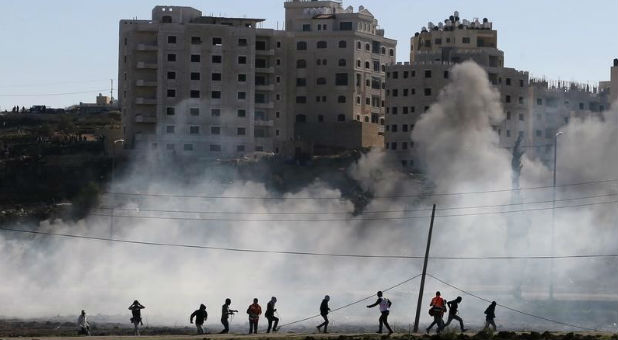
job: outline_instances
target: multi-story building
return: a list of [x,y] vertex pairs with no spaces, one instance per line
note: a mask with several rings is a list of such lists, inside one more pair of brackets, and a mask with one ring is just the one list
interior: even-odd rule
[[295,69],[290,70],[290,82],[292,86],[290,96],[292,103],[289,114],[294,118],[295,138],[302,140],[308,140],[319,146],[342,148],[353,148],[375,146],[383,147],[382,126],[384,117],[386,65],[394,63],[396,59],[396,41],[385,37],[384,30],[379,28],[377,19],[365,8],[361,6],[356,13],[351,6],[344,9],[339,1],[324,1],[290,0],[285,2],[286,16],[285,31],[293,34],[294,43]]
[[550,164],[553,153],[554,136],[557,130],[572,117],[596,114],[607,108],[607,99],[596,90],[581,84],[530,79],[528,73],[504,66],[504,53],[497,48],[497,32],[488,19],[461,20],[456,12],[438,26],[430,23],[411,39],[410,63],[399,63],[387,67],[387,87],[385,139],[385,147],[399,159],[404,167],[422,167],[410,136],[417,120],[435,102],[440,91],[449,81],[449,70],[455,64],[468,60],[473,60],[487,71],[489,80],[500,93],[505,119],[493,128],[500,137],[500,147],[513,148],[520,135],[526,152],[529,156],[538,158]]
[[613,65],[611,69],[610,87],[609,98],[610,104],[615,104],[615,103],[618,99],[618,58],[617,58],[613,60]]
[[191,7],[157,6],[152,10],[152,20],[121,20],[119,47],[119,101],[121,105],[123,129],[127,147],[160,150],[202,157],[232,157],[254,151],[278,152],[289,147],[295,139],[325,147],[346,148],[384,145],[380,128],[384,118],[385,67],[395,60],[395,41],[386,38],[372,14],[362,7],[355,13],[351,7],[344,9],[339,1],[312,1],[292,0],[286,2],[286,30],[256,28],[263,19],[210,17]]
[[501,145],[512,146],[525,129],[528,120],[527,100],[529,81],[528,73],[504,67],[504,53],[497,48],[497,31],[492,28],[492,23],[487,20],[460,21],[457,11],[453,16],[438,25],[430,24],[412,37],[410,63],[398,63],[387,67],[387,88],[385,138],[385,148],[395,154],[404,166],[412,167],[420,166],[410,136],[417,120],[436,100],[441,90],[449,81],[449,71],[454,64],[469,60],[473,60],[487,71],[489,79],[500,91],[507,118],[502,124],[494,127],[501,136]]

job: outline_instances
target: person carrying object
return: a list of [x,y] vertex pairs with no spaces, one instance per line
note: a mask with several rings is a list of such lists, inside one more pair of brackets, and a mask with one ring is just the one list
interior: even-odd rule
[[381,315],[379,319],[379,329],[377,333],[380,334],[382,333],[383,325],[388,329],[388,335],[392,334],[393,332],[391,328],[388,323],[389,310],[392,304],[389,299],[383,297],[382,291],[378,291],[377,294],[378,299],[375,303],[367,306],[367,308],[371,308],[379,305]]

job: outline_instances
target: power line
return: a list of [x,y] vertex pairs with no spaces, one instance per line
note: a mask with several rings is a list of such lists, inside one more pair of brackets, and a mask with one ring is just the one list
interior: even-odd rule
[[[90,236],[48,232],[18,229],[5,227],[0,227],[1,231],[15,232],[45,236],[60,237],[75,239],[81,239],[141,245],[187,248],[235,252],[289,255],[329,257],[364,258],[399,259],[423,259],[423,256],[400,255],[382,255],[360,254],[330,253],[291,251],[267,250],[227,247],[221,247],[197,245],[170,243],[164,243],[118,239]],[[443,256],[429,257],[433,260],[501,260],[534,259],[538,260],[551,259],[601,258],[618,257],[618,254],[586,254],[584,255],[542,256],[543,255],[527,256],[481,256],[477,257],[449,256]]]
[[[397,220],[425,219],[430,216],[404,216],[382,217],[367,217],[359,218],[355,217],[349,218],[322,218],[318,219],[312,218],[297,218],[283,219],[265,218],[261,219],[243,218],[198,217],[164,216],[124,215],[96,213],[92,213],[91,216],[100,216],[120,218],[150,219],[169,220],[199,221],[240,222],[335,222],[339,221],[343,222],[366,221]],[[553,207],[533,208],[503,211],[485,212],[435,215],[437,218],[444,217],[457,217],[472,216],[495,215],[535,211],[544,211],[556,209],[578,208],[590,206],[618,203],[618,200],[598,202]]]
[[0,86],[0,89],[8,89],[8,88],[12,89],[17,88],[40,87],[49,85],[68,84],[77,84],[94,83],[109,82],[109,78],[105,79],[94,80],[72,81],[63,81],[43,83],[39,83],[19,84],[7,86]]
[[[598,332],[598,329],[590,328],[577,325],[556,320],[550,319],[542,316],[536,315],[519,310],[502,304],[496,303],[497,305],[514,312],[531,317],[549,322],[583,330],[594,331]],[[463,293],[471,296],[481,300],[487,302],[491,303],[492,301],[488,299],[481,297],[470,292],[457,287],[438,278],[431,274],[427,274],[427,275],[440,282]]]
[[110,90],[108,89],[102,89],[96,90],[92,89],[94,90],[80,91],[73,92],[55,93],[33,94],[0,94],[0,97],[21,97],[40,96],[51,96],[70,95],[75,94],[94,93],[106,91]]
[[[369,296],[352,302],[329,311],[333,313],[343,309],[345,309],[357,304],[373,298],[375,294]],[[421,276],[421,274],[418,274],[403,281],[395,285],[388,288],[382,290],[382,292],[386,292],[396,288],[413,280]],[[281,325],[280,328],[302,322],[322,316],[320,314],[316,314],[302,319],[297,320]]]
[[[118,192],[108,192],[106,194],[122,196],[135,196],[158,197],[191,198],[218,199],[269,200],[343,200],[343,197],[283,197],[261,196],[233,196],[211,195],[193,195],[183,194],[153,193],[140,193]],[[372,199],[400,198],[421,197],[448,196],[476,194],[496,193],[503,192],[521,191],[554,188],[551,184],[550,186],[542,186],[512,189],[501,189],[482,191],[454,192],[413,194],[405,195],[394,195],[372,196]],[[558,185],[555,186],[556,188],[586,185],[593,184],[599,184],[618,181],[617,179],[609,179],[607,180],[601,180],[584,182]]]
[[[253,212],[231,211],[208,211],[186,210],[147,209],[137,208],[122,208],[100,207],[99,210],[133,211],[138,212],[154,212],[177,213],[215,214],[251,215],[320,215],[343,214],[351,214],[350,211],[313,212]],[[488,208],[514,206],[534,204],[541,204],[557,202],[580,200],[605,197],[618,196],[618,193],[607,194],[560,199],[552,200],[534,201],[493,205],[468,206],[437,208],[438,211]],[[411,212],[422,212],[433,210],[429,208],[423,208],[421,209],[407,209],[391,210],[363,211],[361,215],[370,214],[402,213]]]

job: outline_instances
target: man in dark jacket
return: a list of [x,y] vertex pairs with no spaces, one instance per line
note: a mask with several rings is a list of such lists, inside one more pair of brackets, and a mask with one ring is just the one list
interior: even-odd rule
[[485,330],[487,330],[491,324],[492,327],[493,325],[493,330],[496,331],[496,325],[494,321],[495,317],[495,310],[497,303],[493,300],[489,307],[485,310],[486,318]]
[[222,305],[222,309],[221,322],[223,324],[224,328],[220,333],[221,334],[227,334],[229,331],[229,323],[228,321],[229,315],[232,315],[238,311],[236,310],[232,310],[229,308],[231,304],[231,299],[227,298],[224,305]]
[[379,329],[377,333],[382,333],[383,324],[388,329],[389,335],[393,332],[388,323],[389,309],[391,305],[391,301],[383,297],[382,291],[378,291],[377,294],[378,299],[375,303],[367,306],[367,308],[371,308],[379,305],[381,315],[379,319]]
[[464,326],[462,318],[457,315],[458,311],[458,304],[461,303],[462,299],[459,295],[456,299],[448,302],[447,303],[449,310],[448,320],[444,326],[445,329],[450,323],[451,323],[453,319],[459,321],[460,325],[460,328],[461,332],[465,332],[466,330]]
[[324,333],[328,333],[327,330],[327,326],[328,328],[329,321],[327,316],[330,310],[328,306],[328,301],[329,303],[330,298],[327,294],[324,299],[322,301],[320,307],[320,315],[324,318],[324,322],[318,326],[317,327],[318,331],[321,332],[321,328],[324,327]]
[[[267,304],[267,308],[265,314],[264,314],[268,321],[268,324],[267,333],[271,333],[270,332],[272,328],[273,332],[277,332],[278,328],[277,328],[279,320],[274,314],[277,310],[275,307],[275,305],[277,301],[276,297],[273,296],[269,302]],[[274,328],[273,325],[273,321],[274,323]]]
[[195,316],[195,323],[197,330],[197,334],[204,334],[203,325],[208,316],[208,314],[206,311],[206,306],[203,304],[201,304],[199,309],[193,312],[190,316],[190,323],[193,323],[193,319]]

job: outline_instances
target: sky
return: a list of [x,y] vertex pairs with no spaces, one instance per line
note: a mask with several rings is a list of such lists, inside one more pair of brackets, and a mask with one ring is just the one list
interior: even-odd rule
[[[118,56],[118,21],[127,18],[149,19],[154,5],[175,5],[190,6],[202,11],[204,15],[216,15],[265,18],[263,28],[281,28],[284,21],[283,0],[231,0],[225,1],[203,0],[166,1],[134,0],[85,1],[81,0],[2,0],[4,17],[0,22],[0,110],[10,109],[14,106],[48,105],[54,107],[64,107],[81,102],[93,102],[98,92],[110,94],[110,78],[116,85]],[[609,70],[613,59],[618,57],[618,0],[575,1],[524,0],[512,1],[478,0],[467,1],[455,0],[426,1],[408,0],[344,0],[343,7],[364,5],[375,15],[387,36],[398,40],[397,61],[409,60],[409,38],[429,21],[438,23],[458,9],[461,18],[487,17],[498,31],[498,47],[505,52],[505,66],[527,71],[533,76],[557,80],[578,81],[593,84],[609,79]]]

